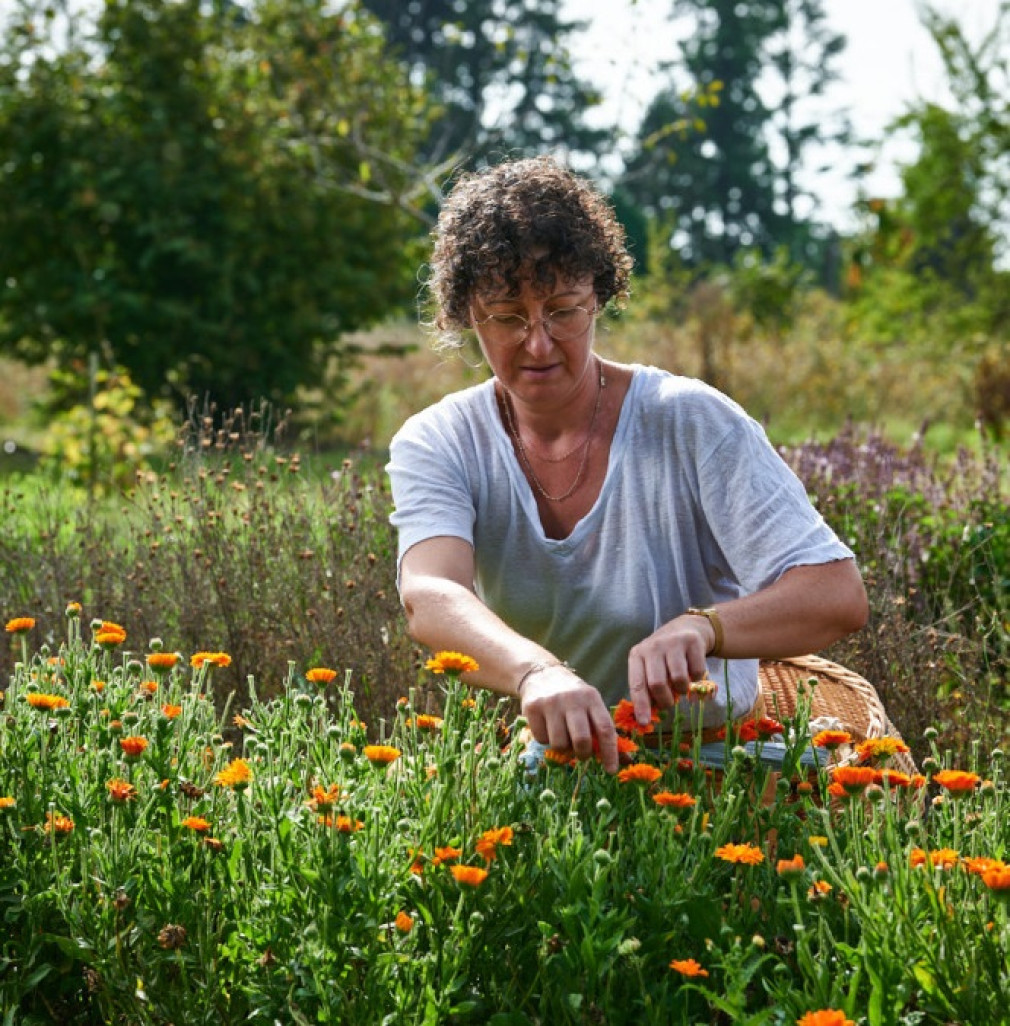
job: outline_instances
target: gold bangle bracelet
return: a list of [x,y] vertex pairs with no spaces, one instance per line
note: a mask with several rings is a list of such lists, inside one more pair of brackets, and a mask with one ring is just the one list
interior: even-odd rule
[[694,615],[704,617],[712,625],[714,636],[714,641],[712,646],[706,654],[720,657],[724,642],[724,632],[720,616],[716,607],[690,607],[685,611],[685,615]]

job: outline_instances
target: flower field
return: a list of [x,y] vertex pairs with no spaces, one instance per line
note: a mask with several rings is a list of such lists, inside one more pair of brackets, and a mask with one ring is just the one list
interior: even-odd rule
[[[231,658],[224,652],[171,653],[158,639],[136,640],[109,620],[86,621],[71,602],[59,644],[28,648],[32,617],[9,619],[6,636],[19,657],[4,696],[0,734],[0,907],[0,988],[5,1024],[32,1023],[580,1023],[993,1024],[1010,1004],[1006,787],[1002,753],[978,753],[980,766],[954,766],[935,748],[917,776],[886,768],[901,742],[888,738],[858,749],[850,766],[834,766],[845,736],[819,735],[809,750],[802,703],[795,724],[761,720],[726,738],[726,771],[705,769],[692,743],[623,731],[623,768],[615,777],[556,752],[530,770],[504,707],[456,682],[465,656],[437,655],[427,669],[444,694],[438,716],[405,695],[382,723],[360,723],[344,676],[329,667],[292,667],[279,697],[260,702],[250,678],[247,699],[221,712],[207,696]],[[760,755],[769,738],[787,739],[782,777],[774,779]],[[817,755],[819,768],[801,768],[803,751]]]

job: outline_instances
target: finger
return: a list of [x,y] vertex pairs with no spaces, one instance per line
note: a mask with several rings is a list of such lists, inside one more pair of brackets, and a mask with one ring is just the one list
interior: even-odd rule
[[573,752],[580,759],[587,759],[593,754],[592,733],[589,720],[584,710],[578,710],[569,714],[567,722],[567,730]]
[[633,704],[637,722],[644,727],[651,722],[651,699],[642,662],[637,657],[631,656],[629,660],[629,669],[628,673],[630,698]]
[[702,679],[707,675],[708,669],[707,661],[704,655],[693,651],[689,653],[688,660],[689,681],[697,681]]
[[594,706],[589,712],[589,716],[593,731],[599,743],[600,760],[606,772],[615,773],[619,766],[619,757],[616,730],[612,719],[605,707],[601,703],[599,708]]
[[691,679],[688,659],[681,653],[669,653],[666,658],[666,677],[675,696],[686,694]]
[[563,713],[556,712],[547,716],[547,725],[548,743],[551,748],[563,751],[572,748],[572,743]]
[[676,697],[673,689],[666,679],[649,683],[649,689],[651,700],[654,707],[663,709],[672,707],[676,701]]
[[528,726],[535,740],[542,744],[549,745],[549,733],[546,721],[543,715],[538,711],[534,709],[528,709],[526,713]]

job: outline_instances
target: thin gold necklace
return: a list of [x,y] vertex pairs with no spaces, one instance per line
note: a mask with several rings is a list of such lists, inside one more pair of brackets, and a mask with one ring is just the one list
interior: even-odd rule
[[[506,422],[507,429],[515,441],[520,460],[537,492],[548,501],[557,503],[568,499],[580,486],[587,468],[590,445],[601,406],[602,391],[607,386],[602,362],[597,360],[599,370],[598,389],[593,412],[585,442],[568,454],[568,456],[582,448],[583,454],[576,476],[571,485],[566,491],[559,495],[551,495],[540,481],[533,469],[527,450],[517,426],[510,393],[503,387]],[[563,462],[562,458],[550,462]]]

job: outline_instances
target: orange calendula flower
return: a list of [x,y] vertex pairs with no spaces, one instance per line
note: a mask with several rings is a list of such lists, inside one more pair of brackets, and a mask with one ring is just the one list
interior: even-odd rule
[[687,977],[706,977],[710,974],[694,958],[680,960],[676,959],[672,960],[669,964],[669,968]]
[[481,885],[486,879],[488,875],[488,871],[478,867],[458,865],[454,865],[450,867],[450,871],[458,884],[468,887],[475,888]]
[[549,748],[544,751],[543,756],[545,762],[563,766],[569,766],[573,765],[578,761],[574,754],[569,750],[562,750]]
[[512,826],[504,826],[484,831],[475,846],[478,855],[489,862],[495,860],[499,846],[512,846],[514,834]]
[[230,655],[223,652],[219,652],[202,651],[193,654],[190,660],[190,665],[195,669],[200,669],[207,665],[209,665],[220,668],[226,668],[230,666],[232,661]]
[[397,914],[395,921],[395,926],[398,931],[403,934],[409,934],[414,927],[415,921],[413,917],[405,911],[401,910]]
[[98,694],[102,693],[106,687],[106,682],[97,679],[91,681],[90,688]]
[[739,844],[730,843],[717,848],[715,852],[716,857],[729,862],[750,865],[756,865],[761,863],[765,860],[765,856],[761,849],[749,843]]
[[363,749],[364,756],[374,765],[387,765],[393,762],[400,757],[401,752],[398,748],[388,745],[366,745]]
[[0,811],[6,811],[15,808],[17,804],[16,799],[10,796],[0,796]]
[[988,857],[967,857],[962,860],[962,867],[969,873],[981,876],[985,873],[993,869],[1001,869],[1006,868],[1005,863],[1001,860]]
[[1003,865],[989,869],[982,874],[983,883],[990,891],[995,892],[1002,898],[1010,899],[1010,867]]
[[218,786],[232,788],[238,790],[245,788],[253,780],[253,774],[251,768],[246,760],[241,758],[236,758],[214,776],[214,781]]
[[436,866],[459,859],[463,853],[461,848],[451,846],[435,847],[435,854],[431,865]]
[[974,790],[981,781],[980,775],[971,772],[955,770],[942,770],[932,775],[933,781],[945,789],[953,796],[958,796],[966,794]]
[[690,682],[688,686],[688,694],[701,701],[708,699],[718,691],[718,683],[706,677],[701,680]]
[[759,719],[755,722],[755,729],[758,737],[763,740],[767,740],[773,737],[783,734],[785,729],[783,724],[771,717],[766,716]]
[[892,789],[896,788],[906,790],[912,787],[913,780],[910,775],[900,771],[884,768],[880,772],[878,781],[881,785]]
[[334,829],[339,832],[349,834],[363,829],[364,823],[359,820],[354,820],[347,816],[342,814],[335,817],[328,814],[318,815],[317,820],[319,824],[325,827]]
[[843,1012],[830,1009],[821,1010],[808,1012],[797,1021],[797,1026],[855,1026],[855,1022],[847,1018]]
[[207,833],[211,827],[211,823],[205,818],[191,815],[182,820],[180,825],[184,828],[191,830],[197,833]]
[[664,807],[683,809],[689,808],[696,805],[697,801],[692,795],[685,793],[675,793],[668,791],[662,791],[652,795],[652,800],[657,804]]
[[638,734],[643,735],[653,733],[660,718],[657,709],[651,710],[649,723],[643,726],[637,720],[634,710],[634,704],[629,700],[622,698],[614,709],[613,718],[615,726],[618,730],[628,734]]
[[826,730],[820,732],[813,737],[811,741],[813,746],[832,751],[845,744],[851,744],[853,737],[849,732],[836,730]]
[[74,823],[71,818],[59,813],[54,813],[50,811],[46,813],[46,821],[43,827],[44,832],[48,833],[63,834],[68,834],[74,830]]
[[140,681],[139,688],[143,695],[152,696],[158,691],[158,683],[153,680]]
[[897,754],[910,752],[908,746],[899,738],[888,736],[881,736],[864,740],[856,745],[856,752],[859,762],[864,763],[878,761],[883,762]]
[[308,670],[305,675],[306,680],[311,683],[324,686],[332,682],[337,677],[337,671],[323,667],[316,667]]
[[114,778],[107,781],[106,786],[111,800],[118,803],[123,803],[137,799],[137,791],[135,787],[127,781],[120,778]]
[[788,881],[794,881],[799,879],[803,875],[805,868],[805,862],[801,854],[797,854],[789,859],[781,859],[777,861],[776,868],[777,874]]
[[26,696],[27,703],[33,708],[45,711],[51,711],[62,708],[68,708],[70,703],[67,698],[61,696],[36,692],[29,692]]
[[618,779],[621,783],[630,782],[652,784],[661,777],[662,771],[656,767],[640,763],[626,767],[618,772]]
[[172,669],[178,664],[180,657],[178,653],[174,652],[169,652],[160,651],[149,653],[146,658],[147,664],[154,672],[164,672]]
[[74,601],[67,602],[65,609],[65,615],[69,618],[75,618],[79,617],[82,611],[82,606],[80,602]]
[[831,884],[824,880],[815,880],[808,890],[808,899],[812,901],[824,900],[830,893],[832,889]]
[[461,653],[452,651],[440,651],[425,663],[425,668],[436,674],[457,674],[477,671],[479,667],[478,663],[471,657]]
[[161,714],[167,719],[172,720],[180,716],[183,710],[182,706],[176,704],[166,703],[161,706]]
[[5,628],[6,632],[12,634],[18,634],[25,633],[33,629],[36,623],[35,619],[30,617],[17,617],[8,621]]
[[832,783],[840,785],[849,796],[858,794],[871,784],[877,783],[877,771],[870,767],[848,766],[834,767],[831,773]]
[[928,852],[920,848],[913,848],[910,854],[909,859],[911,867],[920,867],[928,864],[934,868],[949,869],[954,867],[958,862],[960,857],[958,852],[952,849],[946,848],[939,849]]
[[119,744],[121,749],[128,758],[135,759],[141,757],[149,744],[148,740],[144,737],[140,736],[128,736],[120,739]]
[[311,791],[312,796],[306,804],[311,808],[316,809],[326,809],[337,803],[344,796],[338,784],[334,784],[326,788],[318,786],[314,786]]
[[419,714],[413,719],[407,721],[407,726],[415,726],[417,729],[435,731],[441,729],[443,725],[443,719],[437,716],[428,714]]
[[103,621],[94,636],[95,642],[104,648],[114,648],[126,641],[127,632],[121,625],[108,621]]

